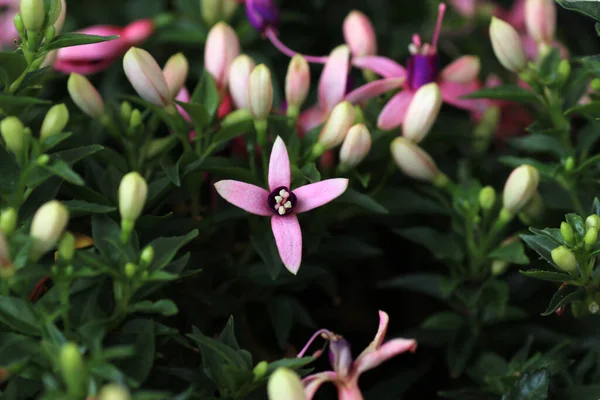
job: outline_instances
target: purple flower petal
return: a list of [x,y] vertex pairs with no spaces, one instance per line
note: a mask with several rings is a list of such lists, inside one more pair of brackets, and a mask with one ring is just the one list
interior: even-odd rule
[[289,189],[291,180],[290,173],[290,162],[286,146],[282,139],[278,135],[272,148],[269,165],[268,180],[270,190],[272,191],[279,187],[285,187]]
[[414,96],[414,92],[406,89],[391,98],[385,106],[379,115],[377,125],[380,129],[389,130],[393,129],[399,126],[403,123],[408,107]]
[[292,214],[283,217],[277,216],[271,217],[271,226],[280,257],[284,265],[292,274],[296,275],[301,265],[302,253],[302,235],[300,225],[296,215]]
[[322,109],[328,114],[336,105],[342,101],[346,92],[346,88],[350,66],[350,51],[348,45],[342,45],[337,47],[332,51],[320,77],[318,92],[319,92],[319,103]]
[[364,57],[360,57],[354,58],[352,62],[356,68],[370,70],[380,75],[385,78],[400,77],[407,77],[407,70],[401,65],[395,61],[386,57],[378,56],[366,56]]
[[323,383],[330,382],[336,382],[338,379],[336,374],[332,371],[327,371],[308,376],[303,379],[302,382],[304,386],[305,395],[307,400],[312,400],[312,399],[319,388]]
[[387,78],[374,81],[364,85],[353,91],[348,94],[345,99],[346,100],[354,104],[360,103],[362,102],[378,96],[386,92],[402,87],[405,81],[405,78]]
[[338,178],[334,179],[330,179],[303,186],[292,191],[297,197],[297,204],[295,210],[296,213],[302,213],[323,205],[330,202],[344,193],[348,185],[348,179],[342,178]]
[[223,180],[215,183],[215,187],[220,196],[230,203],[250,213],[262,216],[272,216],[273,212],[268,207],[267,201],[269,194],[266,190],[254,185],[234,180]]

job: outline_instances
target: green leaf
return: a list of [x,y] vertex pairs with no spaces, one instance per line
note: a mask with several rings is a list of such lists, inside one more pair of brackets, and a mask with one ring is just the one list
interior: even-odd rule
[[249,118],[221,128],[212,138],[212,146],[213,148],[219,145],[227,142],[246,133],[251,132],[253,128],[253,120]]
[[57,36],[47,45],[46,49],[49,51],[61,48],[81,45],[97,43],[114,40],[119,38],[119,35],[111,36],[106,36],[90,35],[79,33],[69,32],[71,33],[65,33]]
[[288,342],[293,326],[294,320],[293,313],[293,309],[286,296],[278,296],[271,299],[267,304],[267,309],[274,329],[277,342],[280,348],[284,349]]
[[61,160],[54,160],[47,164],[42,167],[49,171],[53,174],[72,184],[79,186],[84,186],[85,182],[82,177],[71,169],[69,165],[65,162]]
[[593,101],[586,104],[579,104],[572,107],[566,110],[565,113],[566,116],[581,115],[590,118],[594,120],[600,117],[600,101]]
[[512,101],[522,103],[536,103],[539,101],[535,93],[531,91],[516,85],[505,85],[501,86],[481,89],[462,97],[468,99],[491,99]]
[[136,303],[130,306],[129,311],[131,313],[139,312],[144,313],[154,313],[159,314],[165,316],[172,316],[178,314],[178,309],[176,305],[172,300],[163,299],[153,302],[148,300]]
[[279,255],[273,235],[270,229],[265,229],[261,224],[261,227],[253,230],[253,232],[250,236],[250,241],[253,247],[262,260],[272,280],[276,280],[283,269],[283,263]]
[[441,300],[446,300],[451,294],[455,285],[442,275],[433,273],[420,273],[418,274],[410,274],[395,278],[389,279],[383,282],[379,283],[378,287],[383,288],[401,288],[416,292],[425,294]]
[[93,203],[81,200],[69,200],[61,202],[68,208],[70,215],[103,214],[111,212],[116,210],[116,207]]
[[191,97],[191,103],[202,104],[208,113],[209,119],[213,119],[219,106],[219,95],[213,78],[207,70],[204,70],[200,81],[194,91]]
[[3,146],[0,146],[0,194],[12,194],[15,190],[17,186],[19,178],[20,169],[13,154],[8,152]]
[[66,140],[72,136],[72,132],[66,132],[64,133],[60,133],[49,136],[45,138],[41,141],[41,152],[45,152],[51,149]]
[[33,338],[8,332],[0,333],[0,368],[8,368],[16,364],[20,364],[33,357],[38,349],[39,344],[37,340]]
[[533,134],[515,138],[509,140],[509,144],[517,149],[532,152],[549,153],[561,158],[569,155],[569,151],[567,149],[557,138],[542,134]]
[[[58,160],[65,162],[70,166],[71,166],[80,160],[102,150],[104,148],[99,145],[91,145],[58,152],[50,154],[51,159],[50,164]],[[42,168],[38,168],[32,173],[27,181],[27,186],[31,188],[37,186],[51,176],[53,175],[49,170]]]
[[117,360],[115,363],[119,368],[138,383],[141,384],[148,378],[153,366],[156,353],[155,342],[155,325],[153,321],[148,319],[138,319],[128,322],[120,331],[120,336],[126,340],[119,344],[126,345],[134,345],[135,349],[135,356],[122,360]]
[[295,358],[286,358],[275,361],[268,364],[267,376],[268,375],[273,372],[278,368],[283,367],[295,370],[299,369],[313,362],[316,359],[312,357],[305,357],[299,358],[293,357]]
[[4,93],[0,93],[0,107],[13,106],[18,106],[41,105],[45,105],[52,104],[52,102],[48,100],[44,100],[38,97],[18,96]]
[[590,17],[596,20],[596,21],[600,21],[600,2],[592,0],[555,0],[564,8],[570,10],[576,11],[580,13]]
[[585,223],[582,217],[577,214],[573,213],[570,213],[565,216],[566,217],[566,221],[573,229],[575,234],[581,239],[585,236],[586,230]]
[[228,179],[234,179],[258,185],[262,184],[251,171],[245,166],[243,166],[230,158],[222,157],[207,157],[189,164],[183,168],[182,176],[185,176],[190,173],[199,170],[205,171],[225,176]]
[[174,101],[179,105],[188,113],[191,119],[196,132],[202,132],[203,128],[207,125],[211,118],[209,112],[205,106],[201,104],[191,103],[185,103],[178,101]]
[[545,270],[532,269],[530,270],[523,270],[519,271],[522,275],[537,279],[555,282],[566,283],[574,282],[577,280],[568,274],[551,271]]
[[531,248],[535,251],[550,264],[559,271],[563,271],[553,262],[551,255],[551,251],[559,246],[555,242],[546,237],[542,236],[530,235],[520,235],[521,239]]
[[553,241],[558,245],[563,245],[568,246],[568,245],[560,233],[560,229],[556,228],[545,228],[542,230],[534,228],[529,228],[530,231],[537,235],[543,236]]
[[492,251],[488,254],[488,258],[494,260],[500,260],[508,262],[514,264],[528,264],[530,259],[526,256],[524,247],[522,243],[517,240],[510,243],[506,245],[502,245],[498,247]]
[[153,248],[155,256],[153,261],[150,266],[150,270],[155,271],[162,269],[169,263],[170,263],[180,249],[196,237],[198,236],[198,230],[194,230],[187,234],[187,235],[175,237],[162,237],[153,241],[148,245]]
[[14,297],[0,296],[0,321],[6,325],[19,332],[30,335],[39,335],[40,331],[38,319],[28,302]]
[[550,382],[550,373],[545,369],[531,372],[527,372],[522,375],[519,380],[515,383],[510,392],[502,397],[502,400],[544,400],[548,398],[548,394]]
[[173,184],[177,187],[181,187],[181,182],[179,172],[179,161],[174,165],[168,156],[163,156],[160,161],[160,165],[162,169],[165,174]]
[[443,311],[432,315],[425,320],[421,325],[421,328],[431,330],[449,330],[453,331],[459,329],[463,325],[465,321],[463,317],[456,313],[448,311]]
[[365,194],[359,192],[349,187],[338,199],[339,202],[353,205],[358,206],[363,209],[376,214],[389,214],[388,210],[369,196]]
[[473,330],[470,326],[465,325],[458,330],[452,341],[449,345],[446,352],[446,358],[450,372],[451,377],[456,378],[462,374],[467,363],[473,352],[478,336],[478,332]]
[[541,315],[543,316],[547,316],[553,313],[559,308],[569,304],[575,301],[585,299],[586,293],[585,288],[571,285],[567,285],[561,287],[553,296],[547,308]]
[[438,259],[442,260],[446,259],[459,261],[463,259],[464,255],[461,245],[457,243],[453,234],[445,233],[441,233],[429,227],[413,227],[415,228],[394,229],[393,232],[414,243],[425,247]]
[[499,157],[499,161],[504,164],[511,167],[518,167],[524,164],[530,165],[536,168],[540,173],[543,177],[553,178],[560,167],[560,164],[546,164],[531,158],[523,157],[503,156]]
[[557,47],[552,47],[550,51],[544,56],[541,62],[539,67],[540,77],[542,81],[545,85],[549,86],[553,85],[556,81],[558,77],[558,70],[559,64],[562,59],[560,51]]
[[24,72],[27,67],[27,63],[22,53],[16,52],[5,52],[0,52],[0,80],[5,86],[9,86]]

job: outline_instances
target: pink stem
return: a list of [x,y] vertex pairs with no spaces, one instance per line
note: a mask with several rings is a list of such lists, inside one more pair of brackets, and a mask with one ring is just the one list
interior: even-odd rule
[[312,56],[304,55],[300,53],[294,51],[288,47],[279,40],[275,31],[271,28],[267,28],[265,31],[265,35],[278,50],[282,53],[290,57],[294,57],[295,55],[300,54],[305,58],[307,62],[311,63],[324,64],[328,61],[328,57],[324,56],[321,57],[317,56]]
[[446,8],[446,4],[442,2],[439,6],[438,11],[438,15],[435,29],[432,41],[432,45],[435,50],[437,48],[437,44],[440,34],[443,20]]
[[331,332],[329,330],[325,329],[320,329],[312,335],[312,336],[302,350],[298,353],[297,358],[299,358],[303,357],[306,352],[315,339],[322,335],[324,332],[328,337],[332,336]]

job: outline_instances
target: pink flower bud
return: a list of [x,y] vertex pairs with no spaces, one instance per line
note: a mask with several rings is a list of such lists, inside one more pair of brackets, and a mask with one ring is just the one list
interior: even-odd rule
[[273,106],[273,92],[270,69],[263,64],[261,64],[254,68],[249,77],[247,89],[247,102],[248,108],[254,119],[258,121],[266,120]]
[[438,116],[442,103],[441,91],[436,83],[429,83],[418,89],[408,107],[403,124],[402,133],[404,137],[416,143],[421,142],[429,132]]
[[489,30],[491,40],[494,52],[498,60],[507,70],[518,73],[527,68],[527,60],[524,47],[519,34],[511,25],[506,22],[493,16]]
[[343,142],[350,128],[354,124],[355,116],[354,106],[345,100],[334,107],[327,121],[323,127],[320,133],[317,144],[324,150],[328,150],[338,146]]
[[352,126],[348,132],[340,150],[339,157],[342,169],[348,169],[356,167],[367,155],[370,150],[372,142],[370,132],[364,124],[357,124]]
[[181,53],[177,53],[169,58],[169,59],[165,65],[162,72],[168,86],[170,95],[171,98],[175,97],[183,87],[187,78],[189,70],[189,63],[185,56]]
[[134,46],[141,43],[151,36],[154,31],[154,22],[150,19],[141,19],[132,22],[123,28],[123,30],[121,34],[121,38],[130,46]]
[[234,59],[229,70],[229,91],[233,100],[233,102],[238,109],[248,108],[247,98],[248,86],[248,81],[251,73],[256,66],[254,60],[246,54],[242,54]]
[[468,56],[463,56],[453,62],[441,71],[441,80],[462,83],[469,83],[478,78],[481,66],[479,57],[466,55]]
[[402,137],[398,137],[392,141],[391,146],[392,155],[399,168],[408,176],[414,179],[430,182],[434,182],[441,174],[431,156],[414,143],[407,139]]
[[361,12],[355,10],[348,14],[343,23],[343,30],[345,41],[350,48],[351,52],[354,57],[371,56],[377,54],[377,45],[375,31],[369,18]]
[[169,88],[160,68],[154,58],[146,51],[140,48],[132,47],[125,55],[123,62],[124,71],[128,79],[138,94],[145,100],[155,105],[163,107],[169,105],[172,97],[170,94]]
[[290,108],[294,108],[298,110],[304,102],[308,94],[310,86],[310,73],[309,66],[305,58],[300,55],[296,55],[291,59],[286,76],[285,89],[287,105]]
[[223,22],[219,22],[210,29],[206,42],[204,58],[205,68],[213,78],[218,89],[223,90],[227,85],[227,81],[230,68],[232,62],[240,54],[240,47],[238,38],[235,32],[230,26]]
[[527,0],[525,4],[525,20],[528,33],[537,43],[551,43],[554,39],[556,24],[556,8],[554,0]]
[[88,79],[81,75],[74,73],[72,73],[68,79],[67,88],[72,100],[82,112],[93,118],[97,119],[103,116],[105,111],[104,103],[102,98],[94,86],[90,82]]
[[529,165],[521,165],[521,166],[513,170],[505,184],[503,194],[503,208],[505,209],[514,215],[525,206],[534,195],[536,193],[539,182],[539,173],[537,169]]

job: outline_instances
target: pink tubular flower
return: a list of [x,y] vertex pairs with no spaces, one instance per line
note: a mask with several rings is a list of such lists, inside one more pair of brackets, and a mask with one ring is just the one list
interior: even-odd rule
[[84,75],[94,74],[107,68],[127,51],[130,47],[138,45],[148,38],[153,33],[154,27],[152,21],[148,19],[142,19],[133,22],[123,28],[117,26],[107,25],[100,25],[92,26],[81,30],[78,32],[90,35],[109,36],[118,35],[120,38],[110,41],[97,43],[63,48],[59,49],[54,64],[54,69],[66,73],[70,73],[74,72]]
[[409,351],[414,352],[418,346],[414,339],[394,339],[383,343],[389,322],[389,317],[387,313],[379,310],[379,327],[375,338],[363,352],[354,360],[351,355],[350,344],[342,337],[324,329],[315,333],[303,350],[297,356],[302,356],[314,339],[321,336],[329,340],[329,357],[333,370],[314,374],[306,377],[303,380],[307,400],[311,400],[321,385],[326,382],[331,382],[337,387],[339,400],[362,400],[363,396],[358,386],[358,381],[361,374],[400,354]]
[[230,203],[252,214],[271,217],[271,226],[282,262],[291,273],[296,274],[301,264],[302,252],[302,234],[299,222],[296,214],[308,211],[328,203],[341,195],[347,188],[348,180],[339,178],[326,180],[290,190],[291,177],[289,156],[285,144],[281,138],[277,137],[273,146],[269,164],[268,179],[269,191],[251,184],[233,180],[223,180],[215,183],[215,187],[220,196]]
[[211,28],[207,37],[204,56],[204,62],[205,68],[213,78],[218,89],[221,94],[226,90],[228,82],[228,77],[231,65],[233,61],[240,53],[240,46],[238,37],[234,30],[227,24],[223,22],[219,22]]
[[0,0],[0,7],[4,8],[3,12],[0,15],[0,45],[4,46],[9,45],[14,45],[14,41],[20,37],[14,25],[14,18],[20,9],[20,0]]

